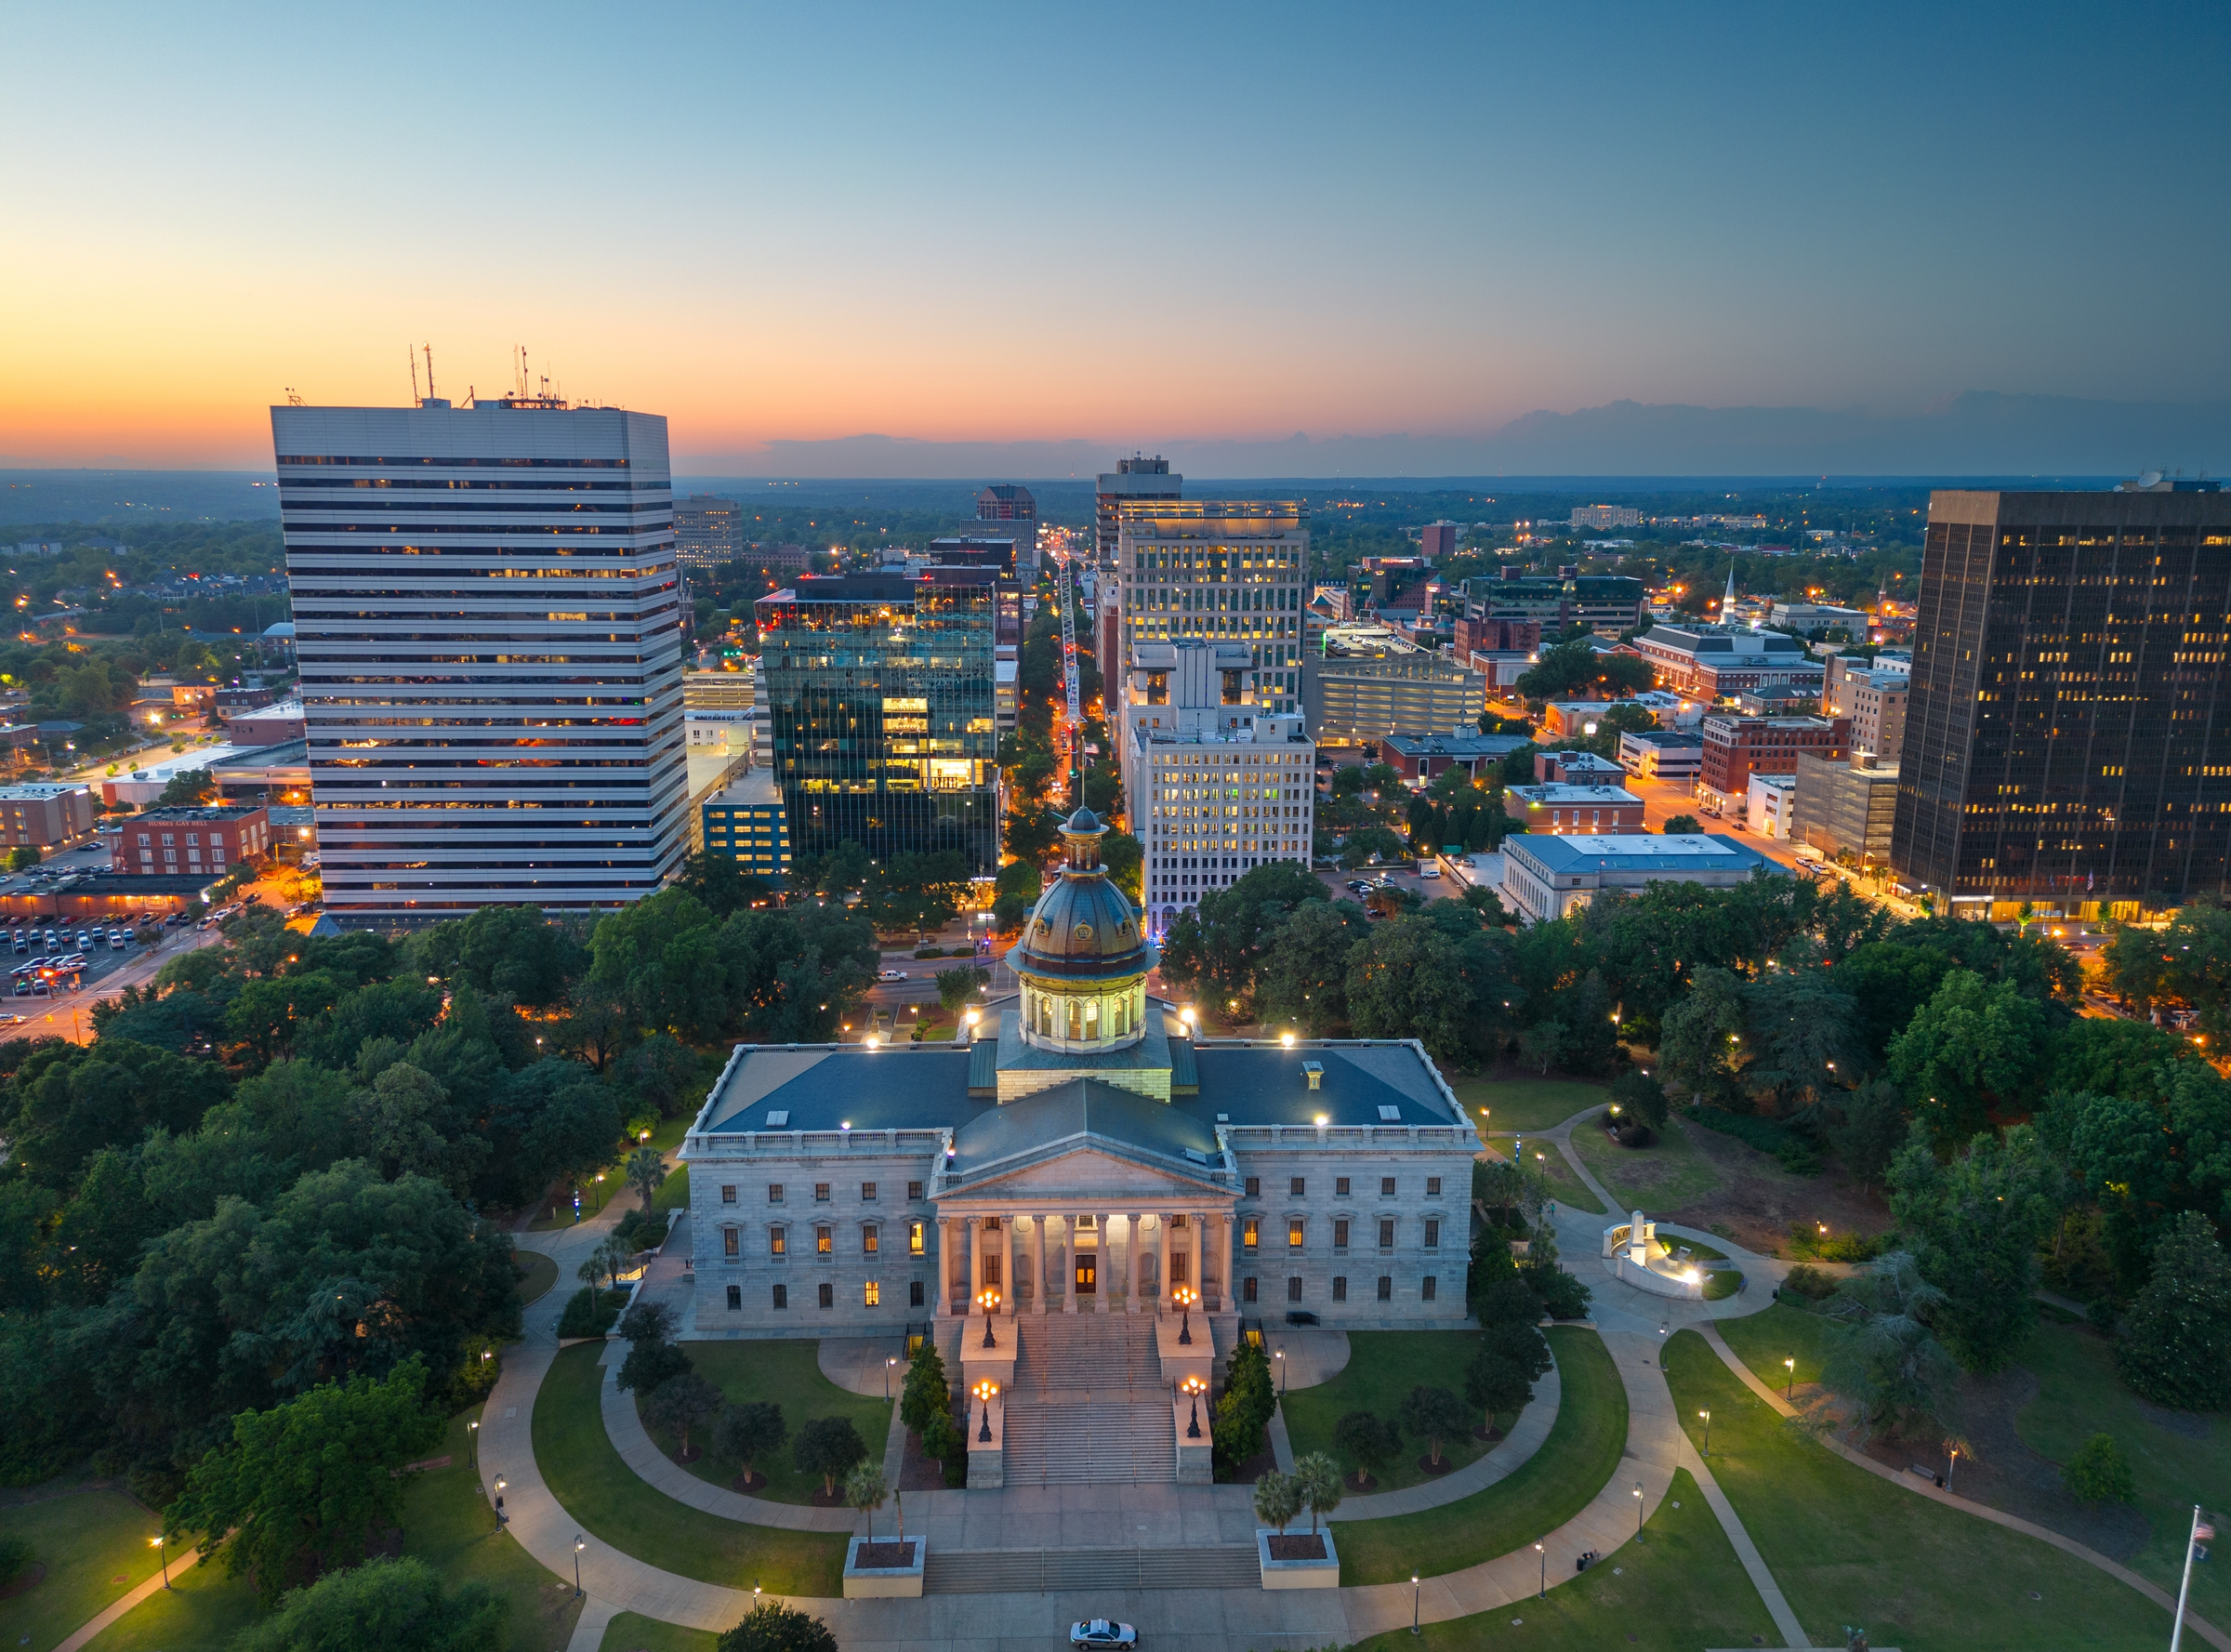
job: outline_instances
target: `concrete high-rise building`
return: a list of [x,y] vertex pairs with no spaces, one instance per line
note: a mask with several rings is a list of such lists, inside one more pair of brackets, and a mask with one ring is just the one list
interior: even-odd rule
[[430,397],[413,408],[273,406],[271,416],[326,911],[343,925],[395,928],[462,916],[485,904],[521,903],[574,911],[618,906],[653,892],[680,864],[687,842],[681,613],[665,418],[613,409],[570,408],[554,398],[502,398],[460,408]]
[[1135,668],[1140,643],[1186,639],[1245,643],[1250,654],[1243,688],[1254,711],[1271,714],[1299,712],[1303,591],[1309,562],[1308,509],[1298,501],[1159,501],[1126,504],[1119,514],[1116,577],[1122,584],[1123,671]]
[[990,875],[998,866],[1000,803],[997,752],[995,650],[999,568],[931,565],[920,572],[808,576],[754,604],[762,643],[757,693],[772,726],[772,768],[783,795],[794,854],[825,855],[845,840],[858,841],[878,862],[904,852],[960,851],[972,875]]
[[1946,899],[1959,915],[2012,917],[2024,900],[2085,918],[2139,919],[2204,893],[2231,897],[2231,719],[2224,719],[2231,657],[2231,499],[2210,483],[2172,482],[2151,476],[2107,492],[1935,491],[1931,499],[1891,861],[1905,886]]
[[1424,525],[1420,532],[1420,556],[1430,560],[1445,560],[1455,556],[1462,530],[1461,524],[1446,520],[1440,520]]
[[993,484],[982,489],[977,496],[976,520],[980,522],[998,522],[1013,529],[1016,565],[1020,569],[1035,570],[1038,563],[1038,513],[1034,495],[1021,484]]
[[740,504],[734,499],[714,495],[691,495],[674,504],[674,521],[678,559],[686,567],[711,567],[746,559],[749,548]]
[[1116,568],[1118,545],[1118,518],[1126,504],[1179,499],[1182,496],[1182,475],[1171,473],[1168,460],[1158,456],[1149,458],[1138,456],[1119,460],[1116,472],[1099,474],[1096,487],[1095,559],[1100,568]]
[[1475,730],[1485,702],[1486,676],[1445,653],[1342,652],[1309,653],[1302,668],[1302,704],[1313,738],[1326,746],[1367,746],[1392,735],[1418,736]]
[[1251,648],[1244,641],[1186,638],[1136,643],[1121,711],[1127,817],[1144,848],[1143,884],[1147,930],[1157,935],[1179,912],[1197,905],[1203,894],[1232,884],[1248,871],[1279,859],[1310,865],[1314,750],[1299,712],[1266,713],[1249,703],[1245,684],[1253,672]]

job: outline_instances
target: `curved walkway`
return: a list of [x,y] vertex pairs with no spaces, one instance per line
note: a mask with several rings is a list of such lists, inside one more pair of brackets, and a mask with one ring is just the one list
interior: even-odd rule
[[[1822,1435],[1822,1443],[1845,1460],[1913,1493],[2045,1542],[2122,1581],[2168,1611],[2175,1612],[2175,1597],[2112,1559],[2062,1534],[1998,1509],[1968,1500],[1881,1462],[1831,1435]],[[1710,1324],[1695,1326],[1716,1355],[1753,1394],[1784,1418],[1797,1416],[1797,1409],[1751,1371]],[[2223,1652],[2231,1652],[2231,1638],[2187,1607],[2185,1619],[2193,1631]]]

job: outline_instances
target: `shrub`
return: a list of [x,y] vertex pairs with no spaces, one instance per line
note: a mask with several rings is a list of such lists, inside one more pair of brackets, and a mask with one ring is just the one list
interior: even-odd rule
[[1837,1292],[1840,1284],[1837,1278],[1802,1262],[1792,1267],[1783,1282],[1782,1289],[1814,1302],[1823,1301]]
[[766,1601],[756,1606],[736,1627],[720,1635],[714,1652],[838,1652],[838,1641],[822,1619],[778,1602]]
[[442,1576],[419,1559],[379,1556],[355,1568],[333,1570],[313,1583],[287,1593],[272,1616],[248,1629],[234,1645],[247,1652],[495,1652],[507,1645],[508,1601],[482,1581],[466,1582],[455,1594],[443,1594]]
[[595,1291],[585,1286],[570,1299],[557,1328],[557,1335],[561,1339],[601,1337],[608,1334],[616,1319],[627,1293],[620,1290]]
[[927,946],[917,949],[913,956],[917,959],[938,958],[945,956],[942,947]]
[[1639,1122],[1622,1123],[1613,1133],[1614,1139],[1620,1146],[1627,1148],[1641,1148],[1648,1145],[1656,1140],[1655,1133],[1650,1129]]
[[1585,1318],[1592,1295],[1590,1288],[1575,1275],[1553,1267],[1526,1270],[1526,1277],[1551,1317],[1562,1320]]
[[1850,1233],[1821,1235],[1818,1224],[1800,1222],[1791,1224],[1789,1235],[1791,1254],[1795,1257],[1827,1262],[1857,1263],[1870,1262],[1888,1251],[1892,1243],[1890,1236]]
[[2083,1502],[2133,1502],[2135,1491],[2133,1472],[2107,1433],[2093,1433],[2063,1468],[2064,1483],[2070,1493]]
[[1669,1116],[1669,1104],[1663,1088],[1657,1079],[1638,1070],[1629,1070],[1613,1083],[1610,1092],[1621,1118],[1635,1121],[1652,1130],[1662,1129]]
[[1700,1104],[1693,1104],[1686,1111],[1687,1117],[1711,1130],[1731,1136],[1762,1152],[1774,1156],[1786,1169],[1797,1174],[1814,1175],[1821,1170],[1818,1151],[1803,1134],[1786,1124],[1754,1115],[1737,1114]]

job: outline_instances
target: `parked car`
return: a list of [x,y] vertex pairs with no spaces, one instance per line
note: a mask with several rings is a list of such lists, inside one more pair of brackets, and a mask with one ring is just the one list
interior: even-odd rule
[[1286,1315],[1286,1321],[1289,1326],[1303,1327],[1316,1326],[1319,1322],[1317,1314],[1307,1310],[1288,1310]]
[[908,980],[908,971],[897,969],[885,969],[879,971],[877,978],[879,983],[891,983]]
[[1093,1619],[1073,1623],[1069,1644],[1074,1647],[1136,1647],[1141,1643],[1134,1626],[1107,1619]]

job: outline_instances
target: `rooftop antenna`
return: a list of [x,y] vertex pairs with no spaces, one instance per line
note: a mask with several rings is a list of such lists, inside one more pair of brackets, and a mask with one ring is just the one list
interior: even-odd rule
[[410,369],[412,390],[412,403],[414,407],[418,406],[421,399],[418,392],[417,380],[417,358],[415,350],[406,345],[406,357]]
[[1736,561],[1731,555],[1731,565],[1723,607],[1722,620],[1724,624],[1727,615],[1732,610],[1736,599]]
[[424,346],[427,369],[427,394],[429,400],[436,399],[434,374],[431,363],[430,341]]

